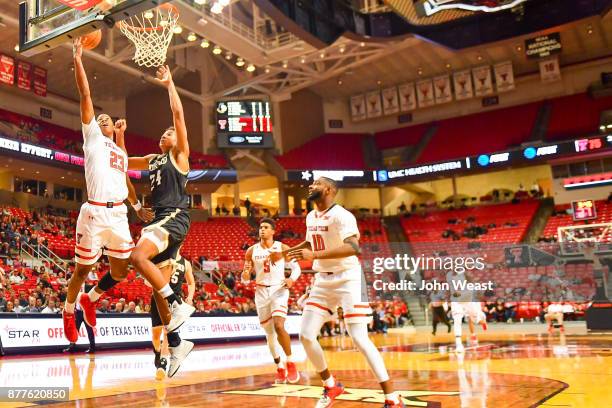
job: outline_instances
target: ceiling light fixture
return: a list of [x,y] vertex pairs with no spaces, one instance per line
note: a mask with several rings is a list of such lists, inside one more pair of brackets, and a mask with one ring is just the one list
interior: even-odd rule
[[253,72],[257,69],[256,68],[253,64],[249,64],[246,69],[249,72]]
[[188,36],[187,39],[189,42],[193,42],[197,40],[197,35],[195,33],[191,32]]
[[208,40],[204,39],[201,42],[200,46],[203,48],[207,48],[210,47],[210,42]]
[[220,55],[222,53],[222,49],[218,46],[216,46],[218,45],[214,46],[212,52],[216,55]]
[[173,33],[176,34],[181,34],[183,30],[182,26],[178,25],[176,25],[173,29]]
[[245,65],[245,62],[243,58],[238,58],[236,61],[236,66],[241,67]]

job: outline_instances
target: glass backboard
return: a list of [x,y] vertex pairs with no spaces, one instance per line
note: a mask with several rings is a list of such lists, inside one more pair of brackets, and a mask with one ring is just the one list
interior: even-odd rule
[[137,13],[153,8],[168,0],[112,0],[114,6],[105,13],[94,7],[84,11],[77,10],[63,4],[56,0],[26,0],[19,5],[20,23],[20,38],[19,49],[22,54],[28,56],[47,51],[66,42],[70,42],[74,38],[102,28],[106,25],[111,27],[117,22]]

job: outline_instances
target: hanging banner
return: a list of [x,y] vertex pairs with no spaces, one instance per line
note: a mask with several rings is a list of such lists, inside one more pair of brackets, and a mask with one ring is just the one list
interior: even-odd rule
[[556,54],[561,53],[562,49],[561,37],[559,32],[555,32],[550,34],[537,37],[525,40],[525,50],[527,58],[532,59],[544,58]]
[[12,85],[14,84],[15,77],[14,73],[15,61],[12,57],[5,55],[0,54],[0,82],[5,84]]
[[455,97],[457,101],[473,98],[474,96],[472,78],[471,73],[468,69],[463,71],[455,72],[453,75],[454,89],[455,93]]
[[427,107],[431,106],[435,104],[433,84],[432,79],[427,79],[429,80],[425,80],[417,82],[416,89],[417,87],[418,104],[420,108]]
[[480,66],[482,67],[473,68],[472,71],[474,84],[475,96],[484,96],[488,95],[493,94],[492,78],[491,73],[490,66]]
[[441,104],[451,102],[453,98],[452,97],[451,83],[449,75],[443,75],[441,76],[435,77],[433,81],[434,85],[434,89],[435,99],[436,104]]
[[397,87],[393,87],[389,88],[382,89],[382,95],[383,111],[385,115],[389,115],[394,114],[399,112],[399,107],[398,92]]
[[497,64],[494,67],[496,87],[498,93],[505,92],[515,89],[515,84],[514,79],[512,62],[510,61]]
[[19,88],[25,90],[31,90],[31,77],[32,65],[24,61],[18,61],[17,70],[17,83]]
[[367,108],[367,118],[374,118],[382,116],[382,112],[381,95],[380,91],[374,91],[366,94]]
[[40,67],[34,66],[34,94],[45,97],[47,93],[47,70]]
[[366,110],[365,106],[366,104],[365,99],[365,95],[357,95],[351,97],[350,102],[351,113],[351,117],[353,121],[363,121],[366,117]]
[[557,58],[546,60],[539,63],[541,79],[544,83],[559,81],[561,78],[561,74],[560,69],[559,62]]
[[415,110],[417,106],[417,102],[415,92],[415,88],[414,83],[408,83],[399,85],[398,89],[399,93],[400,111],[405,112]]

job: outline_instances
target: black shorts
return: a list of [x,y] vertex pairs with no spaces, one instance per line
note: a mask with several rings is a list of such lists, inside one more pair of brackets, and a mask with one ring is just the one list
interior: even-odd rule
[[190,227],[190,218],[189,211],[185,209],[170,208],[156,210],[154,220],[144,227],[141,238],[145,238],[153,242],[158,247],[159,253],[150,260],[160,268],[166,266],[170,260],[176,259]]

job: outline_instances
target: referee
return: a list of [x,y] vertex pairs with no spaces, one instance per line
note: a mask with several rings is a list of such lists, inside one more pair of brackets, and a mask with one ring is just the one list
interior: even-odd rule
[[446,296],[444,292],[439,290],[431,292],[431,301],[430,306],[432,310],[433,314],[432,324],[433,328],[432,335],[436,335],[437,326],[440,321],[446,325],[449,334],[451,330],[451,326],[444,308],[444,304],[446,301]]

